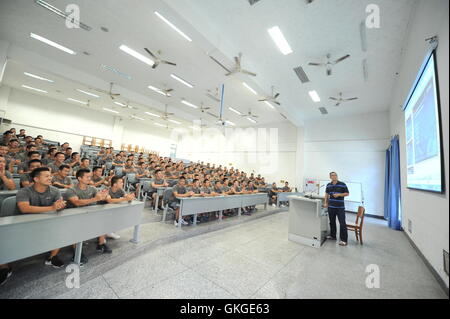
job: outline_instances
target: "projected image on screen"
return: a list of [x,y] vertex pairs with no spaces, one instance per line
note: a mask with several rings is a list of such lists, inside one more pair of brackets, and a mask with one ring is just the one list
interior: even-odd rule
[[436,80],[434,54],[432,54],[426,64],[413,92],[412,93],[405,109],[405,128],[407,164],[407,187],[438,192],[443,192],[442,181],[442,173],[440,141],[439,105],[436,84]]

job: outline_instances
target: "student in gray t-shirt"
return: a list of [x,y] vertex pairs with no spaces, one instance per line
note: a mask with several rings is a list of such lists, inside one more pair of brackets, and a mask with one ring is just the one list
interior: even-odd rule
[[[52,176],[49,168],[45,167],[41,167],[34,169],[31,173],[31,177],[33,181],[33,185],[19,190],[16,196],[17,206],[20,213],[27,214],[45,213],[65,209],[65,203],[62,198],[59,190],[51,185]],[[47,265],[59,268],[63,267],[64,264],[57,255],[60,249],[51,250],[49,258],[44,262]],[[40,236],[37,232],[34,236]]]
[[6,160],[4,156],[0,154],[0,191],[3,190],[11,190],[15,189],[15,185],[14,181],[10,172],[6,170]]
[[[96,188],[89,185],[91,181],[92,175],[91,171],[86,169],[81,169],[77,171],[76,176],[78,181],[77,185],[67,190],[66,196],[71,205],[75,207],[85,206],[94,204],[100,202],[105,201],[108,195],[108,190],[97,191]],[[98,241],[97,250],[102,253],[112,253],[112,251],[106,244],[105,236],[103,235],[98,237]]]
[[54,186],[61,189],[67,188],[71,188],[72,186],[72,180],[68,175],[70,171],[70,167],[64,164],[59,167],[58,172],[57,174],[53,176],[52,182],[53,186]]
[[123,179],[117,176],[113,176],[111,180],[111,186],[108,191],[107,202],[110,203],[118,203],[122,202],[127,201],[131,202],[135,197],[135,195],[133,194],[126,194],[126,193],[123,188]]

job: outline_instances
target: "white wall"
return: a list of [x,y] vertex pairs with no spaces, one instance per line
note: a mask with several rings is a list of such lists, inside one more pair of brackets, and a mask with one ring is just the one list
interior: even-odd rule
[[297,137],[297,128],[286,121],[281,123],[274,123],[267,126],[259,126],[251,128],[243,129],[228,128],[224,130],[217,128],[207,128],[202,133],[190,132],[185,135],[178,144],[177,157],[209,162],[230,167],[232,166],[248,173],[262,174],[268,182],[275,182],[279,183],[283,180],[289,181],[292,186],[296,187]]
[[339,179],[345,181],[362,183],[366,212],[375,215],[383,216],[384,198],[385,152],[389,144],[389,112],[378,112],[359,115],[334,118],[326,118],[310,121],[305,125],[304,158],[304,177],[329,180],[329,172],[334,171],[338,173]]
[[[449,32],[449,4],[448,0],[421,0],[418,4],[411,28],[403,60],[401,71],[390,112],[391,134],[398,134],[400,138],[400,149],[401,169],[406,167],[405,155],[406,151],[405,140],[404,115],[400,107],[404,102],[415,79],[427,51],[427,45],[424,39],[437,34],[439,38],[439,46],[437,52],[437,61],[439,81],[443,138],[446,182],[447,192],[443,195],[406,189],[406,173],[404,168],[401,172],[402,196],[402,213],[403,227],[408,235],[448,286],[449,286],[449,277],[443,272],[443,249],[449,251],[449,199],[448,195],[449,181],[449,141],[448,137],[449,127]],[[407,227],[408,220],[412,221],[412,233],[408,232]]]

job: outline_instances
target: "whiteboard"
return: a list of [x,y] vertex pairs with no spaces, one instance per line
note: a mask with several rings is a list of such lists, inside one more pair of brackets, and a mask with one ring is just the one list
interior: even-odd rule
[[[345,201],[363,203],[362,183],[350,182],[348,182],[342,181],[346,184],[349,191],[349,196],[345,197]],[[325,193],[326,185],[331,181],[319,181],[320,184],[319,195],[324,197]]]

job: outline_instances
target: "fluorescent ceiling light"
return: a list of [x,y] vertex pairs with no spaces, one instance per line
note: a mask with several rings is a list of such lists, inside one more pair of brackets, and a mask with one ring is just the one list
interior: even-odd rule
[[287,55],[293,52],[289,44],[278,26],[275,26],[267,30],[269,34],[270,35],[277,46],[282,53],[282,54]]
[[134,119],[135,119],[139,120],[144,121],[145,119],[132,115],[130,117]]
[[115,101],[114,104],[124,107],[125,107],[128,105]]
[[265,105],[266,104],[273,109],[276,108],[274,106],[267,101],[265,101]]
[[191,103],[187,101],[184,100],[180,101],[184,104],[193,108],[197,108],[195,109],[199,108],[198,106]]
[[162,116],[149,112],[145,112],[145,114],[156,117],[160,118]]
[[39,89],[25,85],[22,85],[22,87],[32,90],[44,93],[48,93],[47,91]]
[[68,100],[82,104],[86,105],[89,103],[85,102],[71,98],[67,98]]
[[103,108],[103,110],[114,113],[118,114],[120,112],[107,108]]
[[47,39],[43,37],[33,33],[30,33],[30,37],[45,43],[58,49],[70,54],[75,55],[76,53],[76,52],[57,43]]
[[42,77],[41,77],[37,75],[32,74],[27,72],[24,72],[24,75],[34,78],[45,81],[53,83],[55,81]]
[[152,86],[150,85],[149,84],[148,88],[162,95],[170,97],[171,95],[168,93],[166,93],[160,89]]
[[165,127],[165,125],[158,123],[154,123],[154,125],[162,127]]
[[179,77],[174,74],[169,75],[176,80],[191,88],[193,88],[193,85]]
[[248,85],[247,83],[243,82],[243,85],[254,94],[257,95],[257,92]]
[[171,119],[167,120],[169,121],[176,124],[180,124],[182,123],[175,120]]
[[95,94],[79,89],[76,89],[77,91],[93,97],[99,98],[99,96]]
[[315,90],[311,91],[308,92],[311,98],[314,102],[320,102],[320,98],[318,94]]
[[154,11],[155,15],[156,15],[173,29],[177,32],[187,40],[190,42],[192,42],[192,39],[190,38],[180,30],[168,20],[159,13],[160,12]]
[[242,113],[235,109],[231,107],[228,107],[229,110],[239,115],[242,115]]
[[151,66],[155,65],[154,64],[154,61],[138,52],[122,44],[119,48],[121,50],[128,54],[145,63]]
[[253,123],[257,123],[258,122],[250,117],[247,117],[248,120]]

